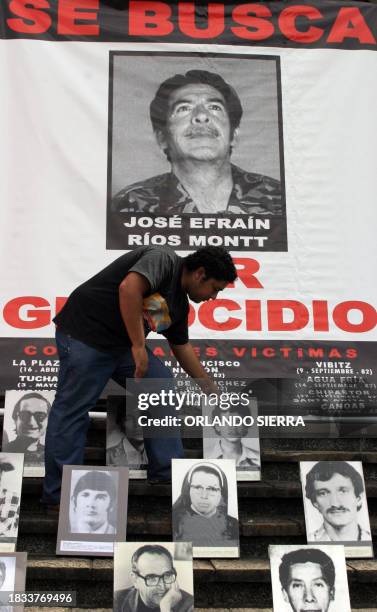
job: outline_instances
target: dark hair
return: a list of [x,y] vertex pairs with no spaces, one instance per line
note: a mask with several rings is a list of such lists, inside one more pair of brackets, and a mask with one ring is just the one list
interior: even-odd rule
[[1,458],[0,461],[0,475],[1,477],[1,472],[7,472],[15,470],[14,465],[13,465],[9,462],[3,461]]
[[362,478],[355,468],[345,461],[320,461],[313,466],[306,476],[306,486],[305,490],[306,496],[313,504],[316,500],[316,492],[314,488],[314,482],[317,481],[322,481],[321,482],[330,480],[334,474],[339,474],[346,478],[349,478],[352,482],[356,497],[359,497],[364,491],[364,486]]
[[132,411],[127,414],[124,406],[120,406],[117,408],[116,415],[116,421],[115,419],[116,424],[122,433],[127,434],[125,425],[125,421],[127,417],[133,419],[134,424],[132,429],[136,429],[136,420],[135,415]]
[[[220,417],[224,416],[224,413],[236,414],[244,418],[251,415],[249,406],[247,406],[240,404],[234,405],[236,406],[231,405],[227,408],[220,408],[220,404],[216,404],[212,411],[212,417]],[[249,427],[246,424],[245,427]]]
[[29,392],[31,393],[27,393],[20,398],[15,405],[13,410],[12,415],[13,420],[16,420],[21,409],[21,402],[25,400],[34,398],[42,400],[46,403],[47,407],[47,415],[51,409],[51,405],[49,401],[39,393],[35,392]]
[[204,463],[199,463],[194,466],[187,472],[183,481],[180,495],[173,507],[173,513],[182,513],[189,510],[191,507],[191,502],[190,491],[193,475],[198,472],[203,472],[214,475],[218,478],[221,491],[221,500],[218,507],[221,512],[228,514],[228,487],[226,475],[224,473],[218,466],[208,462],[202,462]]
[[287,591],[290,579],[290,569],[292,565],[300,563],[300,564],[309,562],[319,564],[321,567],[323,577],[330,589],[334,589],[335,579],[335,568],[332,559],[320,549],[304,548],[287,553],[283,556],[279,568],[279,576],[282,587]]
[[137,549],[133,554],[131,559],[131,563],[132,571],[137,570],[137,563],[140,557],[144,554],[150,554],[165,555],[169,560],[171,564],[172,568],[174,567],[173,558],[169,550],[162,546],[158,545],[144,545]]
[[232,132],[239,126],[243,112],[240,100],[234,88],[228,83],[218,74],[203,70],[190,70],[184,74],[177,74],[165,80],[159,87],[150,105],[150,117],[154,131],[161,131],[165,129],[168,110],[169,97],[175,90],[190,84],[195,84],[200,83],[208,85],[218,90],[222,95],[225,101]]
[[220,281],[234,282],[237,277],[237,272],[231,257],[227,250],[222,247],[208,246],[210,247],[204,247],[189,255],[184,258],[184,267],[190,272],[194,271],[201,267],[205,269],[206,278],[213,278]]
[[77,497],[80,492],[87,489],[98,491],[107,491],[113,504],[116,497],[116,490],[114,482],[110,475],[104,471],[96,471],[92,470],[87,472],[77,480],[74,488],[73,495],[75,503],[76,504]]

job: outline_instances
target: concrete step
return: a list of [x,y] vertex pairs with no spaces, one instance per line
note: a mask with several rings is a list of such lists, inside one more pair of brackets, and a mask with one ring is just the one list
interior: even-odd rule
[[[307,449],[315,450],[343,450],[361,450],[374,449],[377,436],[373,437],[367,437],[360,434],[357,438],[348,438],[343,435],[337,438],[335,437],[331,438],[325,435],[321,439],[320,437],[312,438],[305,438],[304,436],[293,438],[286,437],[272,438],[261,436],[261,444],[263,448],[282,449],[300,450],[303,446],[303,440],[305,440],[305,445]],[[98,418],[91,418],[88,433],[88,440],[92,440],[96,446],[98,439],[105,439],[106,433],[106,411]],[[199,448],[201,442],[199,438],[184,438],[184,445],[188,448]]]
[[[266,558],[268,547],[270,545],[297,545],[306,544],[306,537],[304,533],[297,535],[281,535],[249,536],[247,537],[241,536],[240,541],[240,547],[241,559],[245,555],[263,559]],[[37,533],[33,534],[29,533],[20,533],[17,546],[19,550],[27,550],[29,554],[30,558],[54,557],[56,549],[56,529],[51,533],[43,535]],[[169,534],[151,534],[129,534],[129,540],[142,542],[151,541],[171,541],[171,533]]]
[[[351,451],[329,449],[325,450],[295,450],[288,449],[284,450],[274,449],[264,449],[261,453],[261,461],[270,463],[275,462],[282,463],[297,463],[301,461],[360,461],[375,464],[377,463],[377,451],[373,450],[349,450]],[[105,442],[99,446],[87,446],[85,453],[85,457],[86,463],[101,464],[105,464]],[[185,451],[186,458],[202,458],[202,448],[186,448]]]
[[[259,507],[253,514],[240,512],[240,535],[244,537],[285,536],[292,536],[305,535],[305,529],[304,516],[299,514],[291,516],[277,516],[271,511],[270,515],[262,514]],[[129,536],[157,535],[171,536],[172,532],[171,523],[171,513],[168,508],[164,511],[155,509],[142,513],[129,511],[127,521],[127,532]],[[20,534],[54,534],[57,530],[58,518],[39,514],[27,514],[25,512],[21,514],[19,530]],[[371,516],[371,524],[372,534],[377,536],[377,520],[376,516]]]
[[[256,482],[237,482],[238,498],[302,498],[301,484],[299,479],[298,470],[294,479],[283,478],[281,479],[266,479],[263,470],[262,475],[263,480]],[[149,485],[146,480],[132,480],[129,484],[129,495],[144,498],[162,498],[167,497],[171,500],[171,485]],[[22,486],[22,501],[27,497],[32,497],[36,504],[42,492],[42,478],[24,478]],[[368,480],[367,466],[363,466],[366,480],[366,490],[368,498],[377,498],[377,480],[371,474],[371,479]]]
[[[247,538],[241,535],[240,542],[240,552],[241,558],[248,556],[257,559],[264,559],[266,558],[269,545],[296,545],[298,546],[307,544],[305,534],[301,533],[300,535],[283,535],[249,536]],[[54,557],[56,549],[56,531],[41,538],[40,534],[22,534],[18,540],[18,550],[28,550],[30,559],[49,557]],[[157,541],[167,542],[171,541],[171,535],[156,535],[144,534],[139,535],[135,534],[130,534],[128,540],[138,542],[150,542]]]
[[377,450],[353,450],[349,451],[343,450],[315,450],[293,450],[289,449],[285,450],[279,449],[267,449],[262,450],[261,457],[262,462],[289,462],[312,461],[361,461],[364,463],[377,463]]
[[[261,437],[261,449],[296,450],[302,449],[304,445],[307,450],[342,450],[349,451],[374,450],[376,447],[376,438],[366,437],[362,437],[359,433],[358,437],[352,438],[347,438],[343,436],[340,438],[330,438],[326,436],[322,438],[307,438],[303,437],[299,438],[271,438]],[[91,418],[90,427],[88,433],[88,439],[89,445],[98,446],[98,440],[105,442],[106,430],[105,412],[102,418]],[[197,438],[184,438],[184,444],[185,448],[200,448],[201,444],[201,440]]]
[[[27,575],[29,580],[59,580],[59,582],[74,580],[81,581],[113,581],[113,559],[108,558],[94,559],[67,557],[50,558],[32,558],[28,559]],[[194,559],[194,570],[195,582],[232,582],[239,583],[270,582],[270,569],[268,559],[258,559],[245,557],[241,559]],[[377,579],[377,560],[347,560],[347,567],[348,581],[355,583],[375,583]]]

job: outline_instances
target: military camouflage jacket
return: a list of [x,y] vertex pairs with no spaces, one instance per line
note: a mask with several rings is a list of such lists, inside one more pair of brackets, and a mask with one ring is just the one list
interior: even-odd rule
[[[112,212],[120,212],[147,213],[166,215],[189,213],[200,213],[194,201],[172,172],[152,177],[143,181],[138,182],[124,188],[116,194],[112,201]],[[226,210],[222,214],[275,215],[282,215],[282,198],[280,181],[267,176],[245,171],[232,164],[233,187]]]

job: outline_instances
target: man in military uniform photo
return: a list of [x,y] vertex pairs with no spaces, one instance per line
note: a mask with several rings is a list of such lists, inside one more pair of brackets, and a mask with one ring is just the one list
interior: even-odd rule
[[184,74],[177,74],[163,82],[159,87],[150,105],[150,117],[157,143],[171,164],[171,171],[124,187],[112,199],[112,212],[155,214],[211,214],[215,213],[269,216],[282,214],[281,182],[269,176],[247,171],[231,163],[232,149],[237,143],[243,111],[240,99],[235,89],[218,74],[202,70],[190,70]]

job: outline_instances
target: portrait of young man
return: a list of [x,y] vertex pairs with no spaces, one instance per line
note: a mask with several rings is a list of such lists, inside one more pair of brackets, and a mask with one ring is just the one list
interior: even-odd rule
[[117,494],[116,485],[111,474],[104,471],[98,471],[92,470],[87,472],[82,472],[80,476],[72,487],[70,522],[70,532],[75,533],[100,534],[112,534],[116,533],[116,526],[112,521],[113,516],[116,516]]
[[41,393],[32,391],[24,393],[19,391],[6,391],[3,439],[3,450],[7,452],[15,452],[24,453],[24,464],[26,469],[29,466],[44,466],[45,437],[49,413],[54,392],[49,391]]
[[[344,543],[346,547],[346,556],[353,556],[352,545],[357,546],[357,556],[370,556],[371,551],[371,536],[362,467],[361,462],[331,461],[321,461],[316,463],[308,462],[301,462],[301,469],[305,506],[305,513],[308,542],[337,542]],[[370,546],[363,546],[367,541]]]
[[348,586],[344,550],[342,546],[335,548],[323,546],[294,546],[274,545],[269,547],[273,596],[273,612],[341,612],[351,612],[348,590]]
[[[286,236],[284,170],[279,68],[275,57],[267,59],[256,56],[225,56],[215,53],[210,62],[191,54],[123,54],[114,52],[111,56],[109,131],[110,135],[107,248],[121,248],[122,235],[129,246],[143,244],[138,217],[143,219],[174,215],[178,221],[171,230],[165,228],[164,232],[152,223],[147,227],[151,236],[158,234],[173,235],[171,246],[190,244],[189,236],[196,233],[191,226],[190,216],[215,215],[214,219],[230,216],[227,228],[233,230],[233,224],[238,217],[244,218],[230,234],[236,236],[250,228],[247,218],[266,221],[263,234],[276,243],[271,249],[286,250]],[[143,96],[135,105],[135,98],[142,89]]]
[[[210,412],[212,422],[215,422],[211,437],[208,436],[208,427],[204,428],[203,436],[203,448],[204,458],[209,459],[228,459],[235,460],[236,466],[237,480],[255,480],[260,479],[260,454],[259,431],[257,426],[253,427],[247,425],[252,415],[250,405],[244,406],[240,404],[223,409],[219,406],[214,407]],[[252,411],[256,414],[256,410]]]
[[60,504],[56,554],[71,555],[102,556],[113,556],[114,541],[124,541],[126,537],[127,525],[128,490],[129,472],[127,467],[110,467],[65,465],[63,469],[62,494]]
[[[191,554],[184,559],[175,555],[175,543],[149,543],[145,544],[125,543],[116,543],[114,554],[114,612],[170,612],[194,612],[193,587],[192,551],[190,547]],[[118,588],[118,585],[130,585],[125,588]],[[182,583],[185,585],[186,589],[182,587]]]

